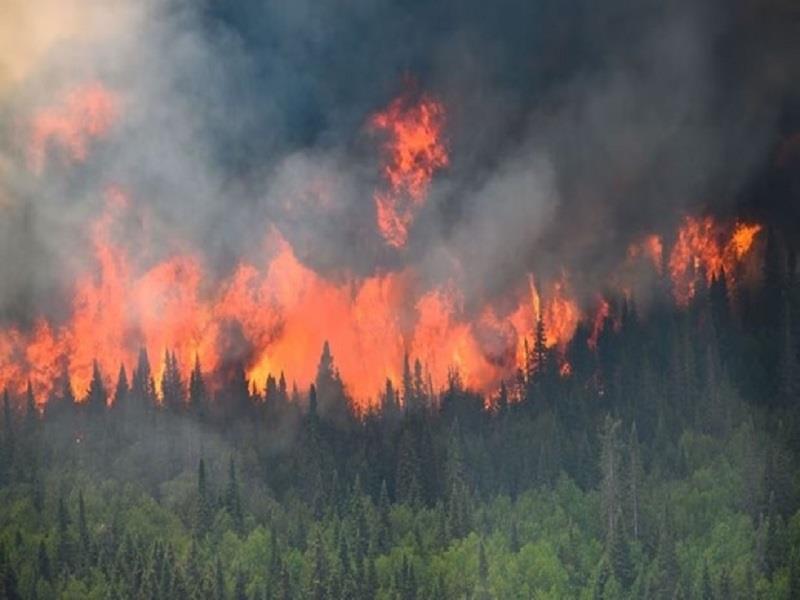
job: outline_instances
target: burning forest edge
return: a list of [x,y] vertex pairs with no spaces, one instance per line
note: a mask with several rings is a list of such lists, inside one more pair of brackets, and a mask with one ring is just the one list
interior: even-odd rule
[[147,0],[6,0],[0,21],[0,600],[561,600],[795,600],[800,592],[800,12],[791,0],[649,2],[572,0],[304,2]]

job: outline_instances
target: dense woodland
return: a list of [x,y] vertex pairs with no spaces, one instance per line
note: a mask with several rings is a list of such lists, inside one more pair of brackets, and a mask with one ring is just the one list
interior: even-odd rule
[[632,300],[616,299],[593,350],[588,343],[591,324],[581,325],[567,351],[572,373],[561,377],[554,352],[546,348],[541,323],[532,337],[525,367],[488,399],[465,388],[455,369],[443,389],[434,390],[422,364],[409,357],[401,382],[387,381],[377,410],[355,415],[335,363],[335,348],[323,347],[315,384],[299,391],[283,373],[262,382],[246,382],[241,366],[211,377],[199,363],[188,369],[167,352],[161,382],[153,381],[157,370],[143,351],[133,373],[101,374],[97,368],[89,391],[74,390],[65,375],[39,413],[33,393],[3,396],[0,449],[0,595],[4,598],[227,598],[231,599],[624,598],[800,598],[800,481],[797,467],[800,448],[800,292],[793,255],[770,232],[764,245],[760,281],[734,285],[732,274],[719,273],[708,286],[700,285],[690,306],[676,309],[666,283],[645,314]]

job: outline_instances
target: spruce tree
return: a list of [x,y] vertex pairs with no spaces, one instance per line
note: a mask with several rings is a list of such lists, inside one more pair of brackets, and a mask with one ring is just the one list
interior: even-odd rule
[[202,420],[207,416],[206,412],[207,408],[208,395],[202,372],[200,365],[199,356],[195,354],[195,359],[194,366],[190,374],[188,404],[188,410]]
[[232,457],[229,463],[229,477],[225,495],[225,505],[231,517],[238,532],[243,532],[244,523],[244,519],[238,482],[236,475],[236,466]]
[[99,366],[98,360],[93,360],[93,373],[86,399],[86,404],[89,411],[96,415],[101,414],[106,410],[108,396]]

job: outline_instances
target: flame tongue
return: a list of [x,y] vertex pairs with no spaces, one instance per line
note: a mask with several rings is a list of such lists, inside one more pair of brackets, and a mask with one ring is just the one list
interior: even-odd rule
[[[0,329],[0,384],[21,393],[29,380],[42,402],[66,368],[79,397],[88,388],[96,358],[107,377],[122,365],[133,367],[142,346],[155,361],[169,350],[185,368],[198,357],[205,371],[223,374],[233,366],[244,368],[247,377],[261,387],[269,374],[283,372],[304,386],[314,379],[322,343],[329,340],[337,368],[351,395],[362,406],[384,386],[386,376],[398,381],[405,356],[420,360],[427,384],[442,386],[455,365],[468,386],[486,392],[524,364],[526,339],[531,344],[540,321],[546,345],[558,359],[561,375],[569,376],[573,368],[565,361],[566,349],[582,317],[566,271],[552,281],[536,281],[530,276],[523,292],[468,314],[457,280],[424,287],[413,268],[332,282],[300,262],[288,241],[275,229],[268,233],[274,253],[262,263],[240,263],[219,281],[210,281],[200,256],[182,252],[141,269],[116,242],[113,229],[118,220],[136,209],[122,188],[108,189],[105,210],[89,227],[95,266],[75,281],[69,319],[59,325],[40,317],[28,332],[16,327]],[[382,184],[375,192],[378,229],[388,245],[402,249],[436,172],[448,165],[449,159],[442,137],[445,112],[442,103],[426,95],[400,97],[370,119],[370,128],[384,138]],[[651,234],[629,248],[628,256],[670,276],[678,305],[688,304],[703,276],[709,281],[724,271],[730,278],[738,276],[736,268],[751,251],[761,225],[740,223],[728,227],[709,218],[684,218],[665,264],[663,238]],[[41,171],[50,147],[61,147],[69,161],[85,160],[90,140],[104,135],[116,117],[118,102],[113,94],[92,84],[66,97],[62,103],[33,117],[29,147],[32,169]],[[595,350],[611,311],[609,302],[602,298],[593,315],[588,345]],[[154,364],[157,380],[163,366]]]
[[676,301],[681,306],[686,306],[695,294],[697,285],[704,279],[707,283],[724,272],[731,279],[735,277],[736,267],[749,252],[756,236],[761,230],[761,225],[737,223],[731,232],[709,217],[699,218],[685,217],[669,258],[669,269]]
[[444,124],[444,108],[441,103],[427,96],[421,96],[415,103],[406,97],[397,98],[385,109],[372,117],[370,125],[373,130],[385,136],[384,151],[386,163],[382,170],[386,186],[375,191],[374,198],[377,214],[377,224],[381,234],[388,245],[398,248],[405,246],[408,236],[408,231],[420,206],[424,203],[431,181],[435,172],[448,165],[449,157],[441,138]]

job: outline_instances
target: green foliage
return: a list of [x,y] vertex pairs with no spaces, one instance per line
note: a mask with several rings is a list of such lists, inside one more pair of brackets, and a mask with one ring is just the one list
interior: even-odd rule
[[[170,402],[158,403],[146,352],[141,355],[130,386],[121,368],[115,395],[120,404],[106,409],[107,385],[96,369],[87,406],[54,403],[39,417],[30,392],[19,398],[4,397],[0,441],[0,598],[260,598],[498,599],[531,598],[791,598],[800,596],[800,477],[796,469],[800,423],[796,408],[763,394],[734,365],[753,360],[762,343],[726,304],[722,284],[717,279],[705,297],[713,304],[643,322],[626,307],[619,327],[604,328],[596,350],[569,348],[574,375],[562,379],[550,369],[556,357],[539,334],[529,350],[527,369],[514,384],[503,383],[497,407],[486,407],[454,370],[442,394],[435,394],[421,362],[406,357],[401,384],[386,383],[382,412],[353,415],[329,346],[324,347],[315,383],[304,400],[296,387],[289,398],[285,377],[269,376],[263,396],[238,375],[231,390],[214,394],[197,361],[187,381],[172,353],[167,353],[161,387]],[[725,335],[697,335],[710,320],[729,323]],[[796,343],[781,326],[783,353]],[[68,380],[55,389],[72,399]]]

